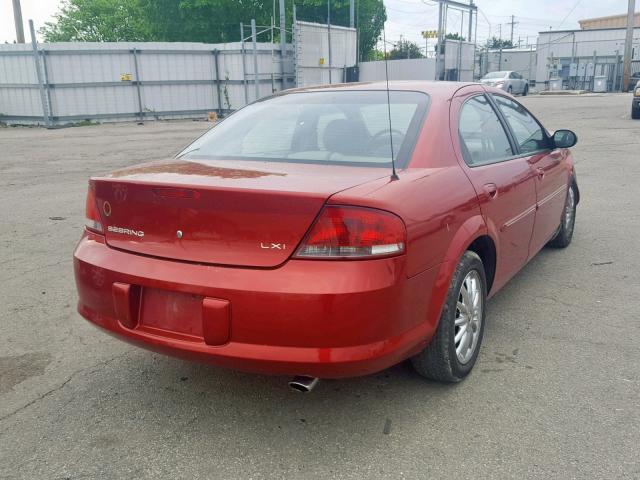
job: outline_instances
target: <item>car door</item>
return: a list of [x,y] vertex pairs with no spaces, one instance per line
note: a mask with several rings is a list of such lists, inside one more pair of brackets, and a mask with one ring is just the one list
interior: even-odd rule
[[516,72],[512,72],[511,74],[513,79],[513,85],[514,83],[513,91],[514,95],[515,93],[522,94],[524,91],[524,83],[521,76],[517,73]]
[[462,167],[473,185],[478,197],[481,210],[492,236],[497,239],[496,244],[497,255],[496,272],[493,291],[497,290],[525,264],[528,258],[528,250],[534,224],[536,199],[535,186],[535,175],[526,158],[517,158],[515,147],[502,118],[498,115],[496,108],[484,92],[468,87],[457,94],[452,103],[452,123],[451,128],[454,135],[454,146]]
[[523,94],[525,89],[525,82],[523,78],[519,73],[515,73],[516,80],[518,84],[518,92],[519,94]]
[[517,144],[517,148],[522,158],[526,160],[535,176],[536,192],[536,210],[534,231],[531,241],[530,252],[531,256],[538,252],[553,236],[558,229],[566,197],[569,178],[569,169],[566,163],[567,151],[562,149],[555,149],[552,140],[546,131],[530,112],[519,103],[508,97],[496,94],[491,94],[493,99],[504,118]]
[[508,78],[508,84],[511,88],[511,93],[514,95],[520,92],[518,90],[519,86],[518,83],[516,79],[515,74],[514,72],[510,72]]

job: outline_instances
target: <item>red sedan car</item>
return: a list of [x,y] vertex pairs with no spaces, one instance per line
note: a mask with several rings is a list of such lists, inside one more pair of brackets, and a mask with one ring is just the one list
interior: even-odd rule
[[388,98],[385,84],[354,84],[287,91],[245,107],[214,127],[174,158],[133,167],[90,179],[86,206],[87,228],[73,256],[81,316],[117,337],[156,352],[247,371],[333,378],[371,374],[410,358],[418,373],[435,380],[453,382],[463,379],[474,366],[483,337],[486,302],[546,244],[564,248],[571,242],[579,194],[570,148],[578,139],[569,129],[550,134],[531,113],[505,92],[481,85],[441,82],[391,82]]

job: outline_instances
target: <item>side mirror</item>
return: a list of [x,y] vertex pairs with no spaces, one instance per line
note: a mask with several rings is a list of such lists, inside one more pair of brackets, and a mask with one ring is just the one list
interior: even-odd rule
[[570,148],[577,144],[578,139],[577,136],[573,131],[564,129],[555,131],[553,135],[553,140],[556,148]]

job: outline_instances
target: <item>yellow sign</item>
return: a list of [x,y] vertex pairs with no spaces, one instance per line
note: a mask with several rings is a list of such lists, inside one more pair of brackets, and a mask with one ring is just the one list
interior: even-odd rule
[[320,66],[324,65],[325,61],[324,57],[320,57],[319,62],[319,64]]
[[422,34],[423,38],[427,39],[430,38],[437,38],[438,36],[438,31],[436,30],[429,30],[425,31],[422,31]]
[[120,80],[123,81],[132,81],[132,74],[128,73],[123,73],[122,75],[121,73]]

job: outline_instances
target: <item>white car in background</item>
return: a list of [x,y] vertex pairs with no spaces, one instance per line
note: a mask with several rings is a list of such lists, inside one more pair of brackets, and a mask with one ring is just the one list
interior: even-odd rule
[[482,83],[494,87],[499,88],[511,94],[519,94],[526,96],[529,90],[528,81],[523,78],[519,73],[512,71],[498,71],[488,73],[479,81]]

